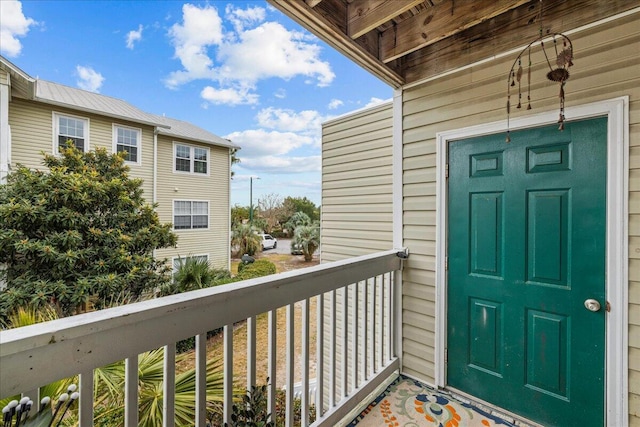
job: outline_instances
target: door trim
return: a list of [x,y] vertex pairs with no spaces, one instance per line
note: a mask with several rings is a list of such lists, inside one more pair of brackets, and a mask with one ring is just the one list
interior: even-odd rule
[[[605,342],[605,419],[607,425],[628,426],[628,228],[629,131],[629,97],[625,96],[567,108],[565,114],[567,120],[573,120],[607,116],[607,175],[606,274],[605,293],[612,310],[606,316]],[[435,382],[438,387],[446,387],[446,366],[445,359],[447,332],[447,289],[445,263],[447,252],[447,218],[448,198],[445,174],[448,144],[456,140],[506,131],[506,121],[502,120],[494,122],[437,133],[436,140],[437,173],[436,180],[436,323]],[[510,120],[510,130],[516,130],[557,123],[557,114],[555,110]]]

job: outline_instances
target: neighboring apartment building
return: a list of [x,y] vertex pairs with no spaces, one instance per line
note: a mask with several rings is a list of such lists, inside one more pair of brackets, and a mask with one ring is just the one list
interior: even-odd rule
[[72,139],[77,147],[86,151],[102,146],[113,152],[127,151],[127,163],[130,167],[130,176],[143,179],[143,188],[146,201],[158,204],[157,211],[162,223],[174,223],[174,231],[179,236],[177,248],[156,250],[156,257],[169,259],[175,266],[179,257],[193,256],[204,257],[216,268],[229,268],[230,186],[230,166],[231,150],[239,148],[231,142],[189,123],[146,113],[122,100],[33,78],[0,55],[0,182],[4,182],[12,167],[18,163],[33,168],[43,168],[41,152],[50,153],[56,152],[60,143]]

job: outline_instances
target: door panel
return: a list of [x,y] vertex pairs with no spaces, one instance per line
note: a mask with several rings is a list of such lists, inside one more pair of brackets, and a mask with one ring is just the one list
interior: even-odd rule
[[448,350],[447,381],[450,386],[547,426],[601,426],[604,422],[604,309],[594,313],[585,309],[584,301],[591,297],[605,305],[606,157],[606,118],[568,123],[562,133],[552,126],[512,132],[512,143],[506,144],[502,133],[449,143],[448,222],[448,288],[447,342]]

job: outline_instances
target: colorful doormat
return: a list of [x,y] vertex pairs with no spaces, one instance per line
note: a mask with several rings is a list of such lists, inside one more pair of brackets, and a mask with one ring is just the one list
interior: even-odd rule
[[371,427],[414,427],[425,426],[448,427],[483,427],[502,426],[515,427],[515,425],[472,405],[458,401],[448,394],[434,389],[419,382],[401,375],[398,379],[391,384],[382,394],[351,422],[346,426]]

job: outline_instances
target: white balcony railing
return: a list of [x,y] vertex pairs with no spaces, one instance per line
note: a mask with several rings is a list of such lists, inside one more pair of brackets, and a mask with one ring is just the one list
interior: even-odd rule
[[[81,426],[93,426],[94,394],[83,390],[93,390],[93,370],[111,363],[125,359],[125,387],[124,426],[131,427],[138,425],[138,354],[163,347],[165,352],[163,422],[165,426],[174,426],[175,370],[176,341],[196,336],[196,389],[194,422],[197,427],[206,426],[206,331],[224,327],[224,421],[229,422],[234,388],[233,377],[244,373],[233,372],[233,324],[247,319],[247,384],[256,384],[256,316],[268,313],[268,376],[272,379],[269,389],[268,404],[271,414],[275,407],[276,347],[276,309],[286,306],[286,426],[293,425],[293,397],[297,389],[302,403],[302,425],[306,427],[310,404],[315,404],[317,416],[314,426],[334,425],[395,371],[400,368],[395,352],[397,306],[400,302],[395,285],[395,274],[403,266],[397,249],[266,277],[142,302],[1,332],[0,359],[0,398],[31,392],[30,396],[36,396],[38,388],[54,381],[79,375],[81,392],[79,418]],[[317,330],[314,403],[309,401],[310,363],[309,342],[310,333],[309,301],[316,298]],[[301,358],[300,384],[294,387],[294,358]],[[301,354],[295,355],[294,339],[297,333],[301,335]],[[295,303],[302,309],[301,324],[294,324]]]

